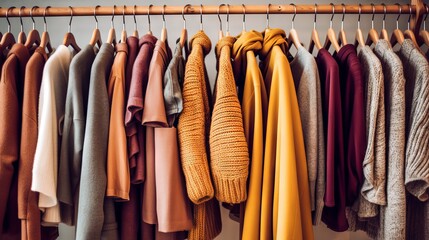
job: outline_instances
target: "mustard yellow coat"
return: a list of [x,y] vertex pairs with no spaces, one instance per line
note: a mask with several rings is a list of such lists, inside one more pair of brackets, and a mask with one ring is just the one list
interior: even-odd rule
[[288,61],[284,53],[286,45],[284,40],[285,34],[283,30],[277,29],[265,30],[263,46],[260,57],[263,61],[262,66],[262,72],[265,77],[265,85],[267,89],[269,101],[264,158],[260,229],[260,239],[298,240],[302,239],[309,240],[314,239],[312,226],[310,198],[307,169],[303,137],[300,117],[293,79]]

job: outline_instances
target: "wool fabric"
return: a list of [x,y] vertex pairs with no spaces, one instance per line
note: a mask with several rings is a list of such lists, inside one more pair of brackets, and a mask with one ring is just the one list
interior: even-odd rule
[[233,203],[238,203],[246,200],[246,183],[248,175],[249,156],[247,143],[244,133],[241,108],[236,91],[236,87],[231,62],[231,48],[236,39],[228,36],[221,39],[216,46],[216,54],[218,58],[218,77],[215,88],[214,96],[215,96],[210,129],[210,164],[215,190],[215,196],[220,202]]

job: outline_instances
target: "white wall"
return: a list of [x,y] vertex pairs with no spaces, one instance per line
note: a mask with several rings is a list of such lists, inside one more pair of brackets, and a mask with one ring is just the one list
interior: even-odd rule
[[[193,5],[217,5],[223,2],[212,0],[200,1],[194,0],[182,1],[166,0],[134,1],[130,0],[122,1],[107,0],[103,1],[76,0],[72,1],[62,0],[1,0],[0,7],[5,8],[12,6],[19,7],[23,5],[29,7],[36,5],[43,7],[48,5],[55,6],[93,6],[97,5],[110,6],[116,4],[120,8],[123,4],[133,6],[134,4],[141,5],[183,5],[189,3]],[[93,16],[86,17],[73,17],[72,31],[79,45],[83,46],[89,42],[95,23]],[[52,17],[47,19],[52,44],[57,47],[62,41],[64,34],[67,32],[69,17]],[[340,239],[344,240],[351,239],[368,239],[363,232],[353,233],[348,232],[342,233],[335,233],[323,226],[314,228],[316,239]],[[308,47],[310,36],[313,25],[313,15],[296,15],[295,25],[301,41]],[[166,16],[166,21],[170,46],[175,46],[175,41],[180,35],[183,23],[180,15],[176,16]],[[212,49],[214,49],[218,35],[219,23],[216,15],[203,15],[204,29],[212,41]],[[228,219],[227,212],[223,210],[223,233],[216,239],[238,239],[238,224]],[[261,31],[265,29],[266,15],[246,15],[246,22],[247,30],[254,29]],[[270,15],[270,28],[290,29],[292,15]],[[354,37],[357,25],[357,15],[346,15],[344,26],[349,42],[354,42]],[[213,87],[216,74],[216,59],[213,51],[205,58],[209,76]],[[317,15],[317,27],[322,43],[328,27],[330,15]],[[233,35],[241,33],[242,23],[242,15],[230,15],[230,33]],[[199,28],[199,15],[186,16],[188,32],[191,37]],[[98,17],[102,38],[106,40],[110,22],[110,16]],[[159,36],[162,25],[161,16],[151,16],[153,34]],[[232,5],[239,5],[243,3],[249,5],[268,4],[268,1],[255,0],[239,1],[227,0],[222,3],[228,3]],[[60,229],[60,239],[74,239],[73,229],[62,225]],[[148,29],[146,16],[137,16],[138,28],[141,36]],[[365,36],[371,25],[370,20],[371,15],[361,15],[361,27]],[[386,28],[390,34],[396,26],[396,15],[386,15]],[[129,34],[133,31],[134,26],[132,16],[126,16],[126,27]],[[119,35],[122,28],[122,16],[115,16],[115,26]],[[12,23],[12,32],[18,33],[20,28],[18,18],[13,18]],[[340,26],[341,14],[336,14],[334,20],[334,29],[338,30]],[[7,22],[3,17],[0,21],[0,32],[7,32]],[[382,15],[376,15],[375,20],[375,29],[381,29],[381,23]],[[406,28],[407,14],[403,13],[400,22],[402,30]],[[31,18],[24,18],[24,27],[27,32],[31,27]],[[44,30],[42,18],[36,18],[36,26],[40,31]],[[356,4],[360,2],[353,0],[342,0],[334,4]],[[384,3],[388,4],[390,2],[361,0],[361,4],[369,4],[373,2],[377,4]],[[315,1],[304,0],[293,2],[297,4],[314,4]],[[291,1],[286,2],[274,0],[270,4],[289,4]],[[317,4],[330,4],[328,0],[318,0]],[[397,0],[398,3],[406,4],[410,1]],[[222,16],[224,25],[226,16]]]

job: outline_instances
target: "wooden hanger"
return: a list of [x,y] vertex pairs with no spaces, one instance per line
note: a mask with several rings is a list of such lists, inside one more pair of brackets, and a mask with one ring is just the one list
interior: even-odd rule
[[377,32],[374,28],[374,22],[375,10],[375,6],[372,2],[371,4],[372,8],[372,15],[371,24],[371,28],[368,33],[367,39],[365,43],[365,45],[371,46],[373,42],[375,44],[379,41],[379,37]]
[[341,23],[341,28],[339,32],[338,41],[338,43],[340,47],[346,45],[347,43],[347,39],[346,34],[344,30],[344,25],[345,9],[345,4],[342,3],[342,9],[343,13]]
[[108,36],[106,42],[106,43],[116,45],[116,32],[114,26],[114,22],[113,22],[115,14],[115,11],[116,5],[114,5],[113,8],[112,16],[111,21],[111,28],[109,29]]
[[180,46],[185,49],[185,55],[188,56],[188,51],[189,53],[188,46],[187,42],[188,40],[188,35],[186,25],[186,20],[184,16],[184,12],[186,8],[191,6],[191,4],[187,4],[183,7],[182,12],[182,16],[184,25],[182,31],[181,30],[181,35],[179,41]]
[[71,17],[69,23],[68,31],[65,35],[63,39],[63,45],[68,46],[66,47],[70,46],[77,52],[81,51],[80,50],[80,47],[78,46],[74,36],[72,32],[71,31],[71,26],[73,15],[73,10],[71,6],[69,6],[71,13]]
[[398,21],[401,15],[402,11],[402,7],[401,5],[396,3],[395,5],[398,5],[399,9],[399,14],[396,20],[396,28],[393,32],[390,41],[391,46],[394,47],[397,43],[402,44],[405,39],[405,38],[402,32],[399,28],[399,24]]
[[23,9],[26,9],[24,8],[26,7],[22,6],[19,11],[20,27],[20,33],[18,35],[18,43],[23,44],[25,44],[26,40],[26,35],[23,29],[23,23],[21,13]]
[[14,35],[10,32],[11,26],[10,21],[8,17],[8,14],[11,9],[15,8],[16,7],[11,7],[7,10],[6,15],[6,19],[8,23],[8,30],[2,37],[0,43],[0,53],[3,53],[5,49],[9,49],[16,43]]
[[39,46],[41,41],[41,39],[39,33],[35,28],[35,22],[32,13],[34,8],[39,8],[38,6],[34,6],[30,11],[30,16],[32,20],[33,24],[33,29],[29,32],[28,37],[25,43],[25,46],[29,49],[33,47],[33,45],[35,45]]
[[120,42],[122,43],[126,43],[127,35],[125,24],[125,7],[126,7],[124,4],[123,9],[123,28],[121,34],[121,38]]
[[420,31],[419,36],[419,46],[422,46],[424,44],[429,47],[429,33],[426,29],[426,20],[429,13],[429,9],[428,5],[425,5],[426,13],[426,15],[423,22],[423,30]]
[[311,38],[308,51],[311,53],[313,52],[314,47],[315,45],[318,50],[322,49],[322,47],[318,33],[316,28],[317,14],[317,4],[315,4],[315,12],[314,16],[313,29],[311,34]]
[[293,5],[294,7],[294,14],[292,20],[292,26],[290,32],[289,30],[289,35],[287,39],[288,47],[288,51],[293,43],[293,45],[294,45],[297,50],[301,45],[301,41],[299,39],[297,32],[294,27],[294,22],[296,15],[296,5],[292,3],[289,5]]
[[404,33],[405,38],[410,39],[416,48],[417,47],[419,46],[417,42],[416,37],[413,31],[410,30],[410,21],[412,13],[412,9],[410,4],[407,4],[409,9],[409,16],[407,25],[407,29]]
[[162,12],[162,16],[163,24],[161,34],[160,40],[163,42],[166,42],[167,40],[167,32],[166,25],[165,16],[164,14],[166,5],[163,5]]
[[152,35],[151,27],[150,12],[150,8],[154,5],[150,4],[148,7],[147,11],[148,25],[148,30],[147,34]]
[[356,48],[359,44],[360,47],[364,47],[365,46],[365,42],[363,36],[363,34],[360,27],[361,8],[361,4],[359,4],[359,8],[358,23],[357,29],[355,37],[355,42],[354,44]]
[[137,38],[139,38],[139,35],[137,27],[136,14],[135,16],[136,5],[134,5],[133,10],[134,27],[133,36]]
[[42,34],[40,45],[43,49],[47,49],[49,54],[53,52],[53,48],[52,48],[50,39],[49,34],[47,31],[46,13],[46,10],[51,7],[49,6],[47,6],[44,10],[44,16],[43,14],[44,24],[44,31]]
[[330,21],[330,26],[327,32],[326,39],[325,38],[324,48],[327,50],[329,50],[330,46],[332,45],[337,53],[340,49],[340,45],[338,43],[337,38],[335,32],[332,27],[332,21],[335,13],[335,9],[333,4],[332,3],[330,4],[332,7],[332,13]]
[[96,16],[96,9],[101,6],[100,5],[96,5],[94,9],[94,16],[96,23],[95,30],[94,28],[92,36],[89,43],[89,44],[94,47],[96,44],[100,48],[102,44],[101,35],[100,31],[98,27],[98,20]]

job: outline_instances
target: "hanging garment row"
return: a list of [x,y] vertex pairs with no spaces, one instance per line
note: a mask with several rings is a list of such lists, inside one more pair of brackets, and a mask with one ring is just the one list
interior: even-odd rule
[[[221,32],[215,48],[218,72],[213,94],[210,90],[204,58],[211,51],[212,43],[202,28],[187,42],[186,23],[173,53],[168,45],[165,18],[159,39],[150,31],[139,39],[138,32],[128,37],[124,29],[118,42],[113,24],[106,42],[102,44],[97,24],[89,44],[79,48],[70,27],[62,44],[51,52],[46,25],[41,39],[34,28],[27,37],[20,31],[16,42],[12,32],[5,33],[0,42],[1,55],[0,116],[0,239],[56,239],[58,223],[76,226],[76,239],[214,239],[222,230],[219,202],[231,209],[231,216],[240,221],[242,239],[314,239],[312,226],[323,222],[334,231],[363,230],[374,239],[429,239],[429,230],[425,226],[429,218],[428,187],[429,171],[427,165],[429,112],[429,62],[417,43],[422,41],[410,31],[394,30],[390,39],[385,28],[380,35],[372,28],[365,42],[358,27],[355,45],[349,44],[342,28],[338,40],[331,25],[324,46],[319,40],[316,28],[313,29],[311,51],[301,46],[294,24],[287,37],[284,30],[267,27],[261,32],[244,29],[237,38]],[[295,56],[288,52],[292,46],[296,48]],[[424,28],[420,34],[423,40],[427,32]],[[318,51],[316,57],[311,54],[315,46]],[[330,45],[334,47],[334,54],[329,53]]]

